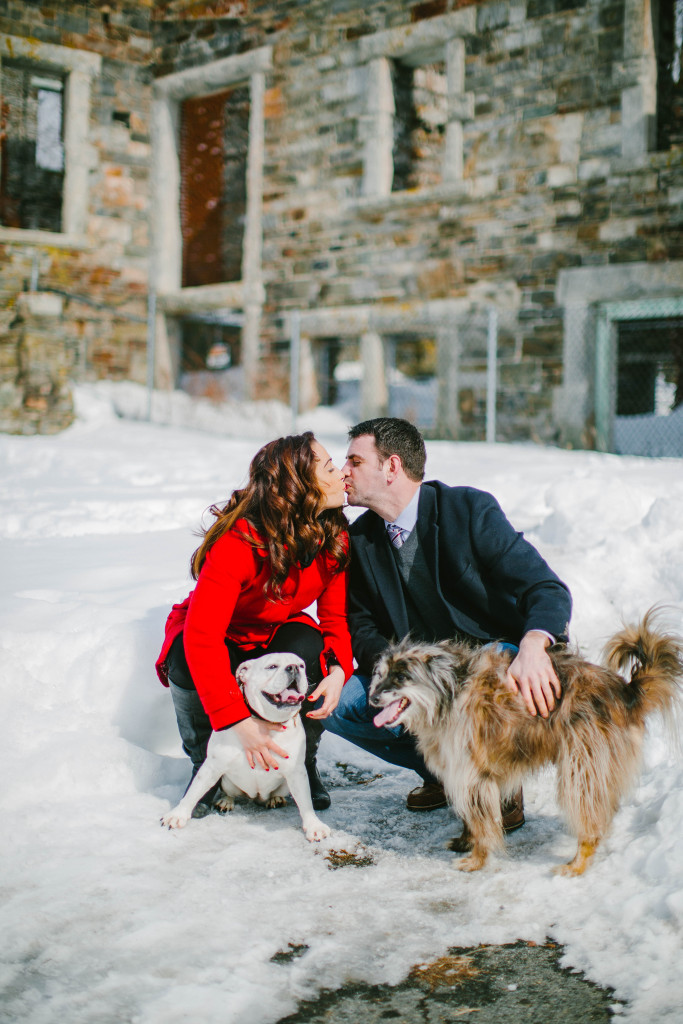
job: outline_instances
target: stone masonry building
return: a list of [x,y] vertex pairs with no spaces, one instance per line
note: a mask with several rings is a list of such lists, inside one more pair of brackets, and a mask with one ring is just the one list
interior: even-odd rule
[[72,421],[71,380],[124,379],[216,397],[293,397],[301,409],[347,401],[359,417],[388,412],[413,416],[431,435],[476,440],[486,437],[495,393],[495,436],[623,451],[624,424],[637,424],[641,436],[661,423],[683,437],[683,0],[309,0],[243,0],[77,3],[0,0],[0,430],[22,433],[55,432]]

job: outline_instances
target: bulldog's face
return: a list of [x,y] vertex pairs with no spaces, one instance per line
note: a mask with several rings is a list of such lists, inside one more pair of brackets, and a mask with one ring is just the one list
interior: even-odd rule
[[274,653],[244,662],[237,668],[236,679],[242,687],[245,699],[250,708],[263,718],[275,722],[283,722],[293,717],[300,709],[306,695],[307,681],[304,662],[297,656],[291,653]]

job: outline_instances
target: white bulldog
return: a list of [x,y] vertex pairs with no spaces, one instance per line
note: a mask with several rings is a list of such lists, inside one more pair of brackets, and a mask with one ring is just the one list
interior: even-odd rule
[[234,806],[234,797],[245,795],[271,808],[284,805],[286,792],[290,792],[301,814],[303,830],[308,841],[319,841],[330,835],[330,829],[317,818],[313,809],[305,762],[305,735],[299,713],[308,689],[304,662],[292,653],[274,653],[244,662],[237,668],[236,677],[248,706],[256,715],[268,721],[286,724],[285,731],[274,733],[277,743],[289,753],[288,759],[280,759],[280,769],[267,771],[260,767],[250,768],[242,745],[232,729],[212,733],[208,743],[206,759],[179,804],[161,819],[161,824],[171,828],[181,828],[189,821],[194,807],[220,778],[223,796],[213,802],[219,810],[230,811]]

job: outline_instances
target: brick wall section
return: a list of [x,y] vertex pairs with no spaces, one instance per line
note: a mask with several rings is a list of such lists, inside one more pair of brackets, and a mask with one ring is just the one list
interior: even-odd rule
[[[71,301],[65,305],[62,332],[82,360],[79,373],[144,380],[144,324],[115,318],[122,313],[144,318],[148,248],[149,103],[151,78],[265,45],[275,48],[266,93],[263,271],[266,290],[263,390],[284,378],[277,370],[277,352],[287,354],[282,314],[289,310],[372,302],[412,302],[465,295],[474,284],[514,282],[522,298],[519,315],[502,336],[500,428],[503,437],[558,440],[552,417],[552,394],[562,375],[562,311],[555,306],[556,277],[562,268],[683,259],[683,165],[680,146],[630,162],[622,157],[620,71],[624,61],[624,0],[528,0],[526,5],[504,0],[477,5],[477,30],[466,39],[466,91],[474,95],[474,120],[464,123],[464,175],[471,192],[458,200],[368,205],[353,203],[361,194],[364,144],[359,124],[366,102],[364,70],[353,57],[357,41],[387,29],[420,24],[464,6],[452,0],[412,3],[401,0],[250,0],[121,4],[112,0],[105,6],[0,3],[0,31],[94,50],[104,57],[103,74],[93,93],[92,134],[99,158],[92,180],[88,251],[72,253],[40,249],[40,285],[84,294],[101,309]],[[30,277],[33,246],[1,246],[0,308],[9,309]],[[460,396],[468,411],[463,437],[483,436],[482,395]],[[7,363],[0,317],[0,375]],[[129,126],[114,118],[115,112],[130,112]],[[481,354],[472,353],[471,368],[482,368]]]

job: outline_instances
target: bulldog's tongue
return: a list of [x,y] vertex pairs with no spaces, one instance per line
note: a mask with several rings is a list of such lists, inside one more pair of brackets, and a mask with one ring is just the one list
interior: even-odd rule
[[281,697],[283,698],[283,702],[289,704],[298,704],[304,700],[304,695],[299,693],[298,691],[287,690],[281,693]]
[[375,727],[381,727],[393,722],[398,715],[401,708],[402,701],[398,699],[384,707],[374,718],[373,720]]

